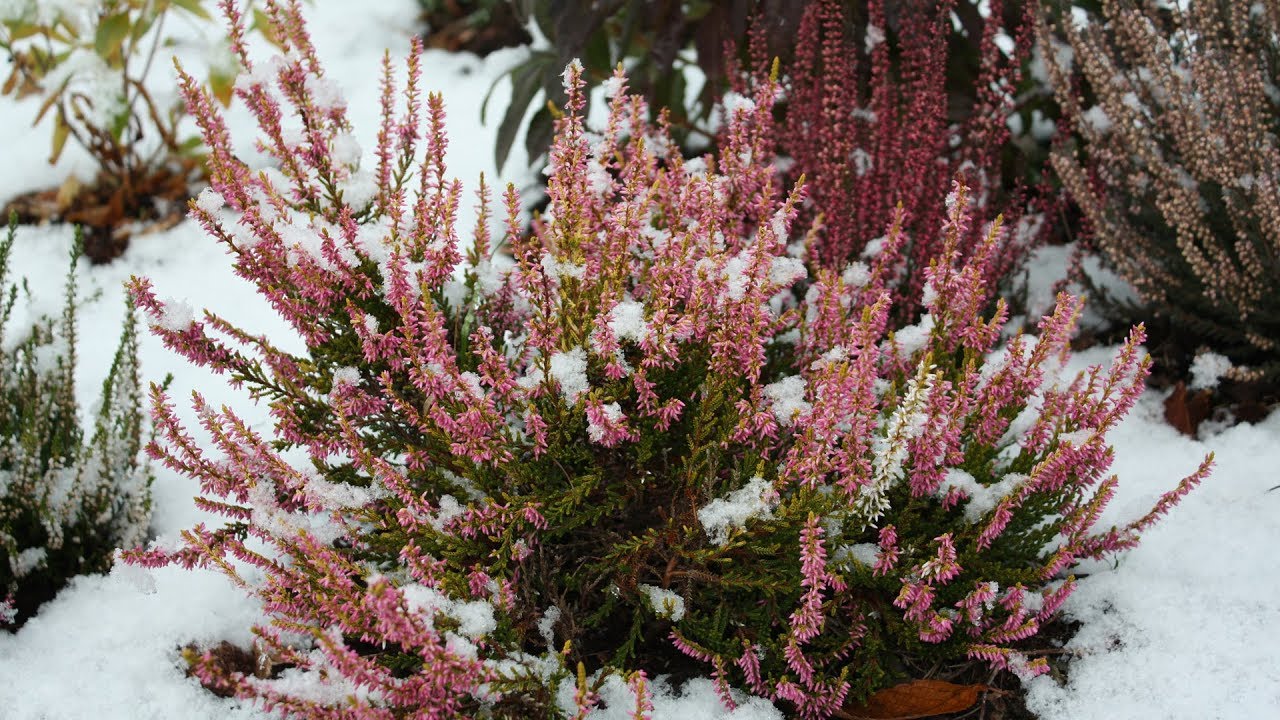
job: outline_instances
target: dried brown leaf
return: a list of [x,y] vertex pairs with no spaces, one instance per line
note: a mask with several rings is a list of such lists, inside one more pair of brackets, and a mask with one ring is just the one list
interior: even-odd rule
[[912,681],[882,690],[874,694],[861,706],[847,706],[841,715],[850,720],[912,720],[965,711],[977,702],[980,693],[988,689],[985,685],[961,685],[939,680],[920,679]]

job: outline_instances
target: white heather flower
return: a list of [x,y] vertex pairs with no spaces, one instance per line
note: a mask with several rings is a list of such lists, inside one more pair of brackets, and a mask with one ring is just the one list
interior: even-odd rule
[[935,377],[931,366],[911,379],[903,392],[902,401],[884,423],[884,434],[877,433],[872,442],[872,477],[870,482],[861,489],[853,504],[853,512],[864,517],[864,527],[875,523],[889,507],[888,490],[904,477],[904,467],[908,454],[908,441],[920,435],[927,419],[926,401],[932,389]]

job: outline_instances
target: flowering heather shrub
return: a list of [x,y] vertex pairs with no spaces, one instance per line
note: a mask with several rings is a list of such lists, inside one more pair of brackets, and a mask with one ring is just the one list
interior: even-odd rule
[[[887,12],[884,0],[859,3],[856,10],[837,0],[817,0],[807,5],[798,30],[779,138],[780,152],[792,161],[786,176],[806,175],[809,205],[801,218],[819,221],[810,246],[811,262],[838,269],[853,260],[878,253],[897,206],[902,206],[902,230],[908,241],[885,263],[902,268],[895,284],[895,317],[912,318],[923,306],[920,295],[929,263],[942,252],[948,213],[943,201],[958,177],[974,190],[970,209],[974,218],[958,248],[965,257],[982,245],[989,222],[1002,213],[1013,232],[1003,234],[997,257],[984,270],[991,291],[1024,261],[1027,251],[1040,242],[1047,227],[1039,213],[1026,214],[1023,192],[1008,193],[1001,163],[1010,138],[1006,121],[1012,111],[1030,39],[1022,21],[1006,25],[1004,2],[990,2],[986,18],[950,2],[895,2]],[[977,22],[966,39],[955,35],[952,24],[958,9],[972,12]],[[954,69],[975,63],[967,83],[956,81]],[[752,39],[759,57],[763,39]]]
[[[86,442],[79,419],[73,377],[76,360],[76,308],[75,271],[78,248],[73,250],[66,288],[66,302],[60,324],[46,319],[35,325],[25,337],[4,337],[19,289],[11,284],[0,303],[0,468],[0,604],[0,626],[23,621],[76,574],[106,571],[116,547],[134,547],[145,541],[149,519],[151,475],[140,459],[142,416],[137,370],[136,324],[130,311],[95,415],[93,436]],[[5,281],[16,227],[11,223],[6,239],[0,246],[0,287]]]
[[[926,271],[925,318],[892,331],[884,261],[809,274],[785,249],[802,189],[778,201],[769,157],[774,86],[764,83],[733,110],[719,156],[686,163],[619,73],[610,84],[611,115],[601,134],[584,129],[582,66],[565,70],[566,110],[550,153],[547,211],[528,233],[518,226],[519,197],[505,192],[507,261],[493,253],[484,184],[481,217],[465,257],[454,224],[461,186],[445,179],[442,100],[419,96],[420,56],[410,54],[402,107],[386,62],[375,167],[361,168],[343,108],[329,93],[295,5],[267,4],[286,53],[264,68],[245,55],[236,4],[223,2],[247,76],[236,86],[280,168],[254,171],[231,153],[226,127],[209,97],[187,76],[182,88],[211,148],[213,188],[192,203],[192,212],[307,343],[306,354],[293,355],[207,311],[199,320],[137,278],[132,293],[167,346],[241,384],[272,405],[273,438],[193,393],[193,404],[216,452],[201,450],[158,387],[151,395],[159,435],[152,456],[202,482],[204,507],[227,516],[225,526],[187,530],[183,547],[134,552],[135,562],[217,565],[262,601],[272,621],[259,629],[260,673],[231,672],[209,652],[193,663],[202,681],[280,711],[317,717],[581,717],[604,702],[647,718],[651,676],[711,673],[726,706],[747,690],[785,704],[803,718],[821,717],[893,679],[898,658],[978,659],[1034,675],[1046,666],[1017,652],[1072,592],[1075,561],[1121,551],[1207,473],[1209,461],[1133,524],[1096,533],[1091,528],[1115,488],[1105,434],[1133,404],[1147,369],[1136,330],[1110,370],[1095,367],[1074,379],[1060,373],[1079,302],[1064,295],[1036,338],[1021,335],[990,359],[1006,310],[984,318],[982,280],[1002,241],[998,222],[967,260],[957,250],[971,223],[967,190],[952,190],[944,251]],[[288,145],[280,129],[286,111],[303,124],[302,144]],[[886,239],[888,258],[906,241],[896,224]]]
[[1198,344],[1207,343],[1235,364],[1226,374],[1236,380],[1280,380],[1280,304],[1274,289],[1280,277],[1280,177],[1280,96],[1274,82],[1280,63],[1280,8],[1275,3],[1194,2],[1181,11],[1131,3],[1104,3],[1101,18],[1079,12],[1055,28],[1044,22],[1039,29],[1046,46],[1057,32],[1071,45],[1074,69],[1062,61],[1048,64],[1058,98],[1080,137],[1079,147],[1062,147],[1053,159],[1054,168],[1089,222],[1096,246],[1114,269],[1135,288],[1142,302],[1168,323],[1185,368]]

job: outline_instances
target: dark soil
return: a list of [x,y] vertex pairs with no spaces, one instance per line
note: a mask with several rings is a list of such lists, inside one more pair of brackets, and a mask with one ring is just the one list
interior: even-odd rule
[[95,264],[107,263],[124,253],[132,236],[166,229],[175,225],[185,217],[191,168],[189,164],[168,168],[163,168],[139,180],[130,188],[100,180],[94,186],[82,186],[72,178],[61,187],[24,193],[9,201],[0,212],[0,216],[7,217],[15,213],[20,224],[40,224],[48,222],[62,222],[76,224],[83,234],[84,254]]
[[517,18],[510,3],[496,3],[487,11],[477,9],[476,4],[450,0],[445,0],[437,11],[423,13],[429,28],[424,35],[425,47],[443,49],[453,52],[471,52],[483,57],[499,49],[527,44],[532,41],[521,20]]

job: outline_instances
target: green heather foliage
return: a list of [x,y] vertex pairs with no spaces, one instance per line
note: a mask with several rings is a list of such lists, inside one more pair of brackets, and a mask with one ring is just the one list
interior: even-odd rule
[[[686,162],[620,72],[610,80],[611,117],[598,134],[583,127],[584,68],[571,61],[562,76],[568,101],[549,154],[547,211],[526,231],[515,189],[505,192],[506,228],[497,253],[490,237],[487,189],[470,249],[460,247],[455,218],[462,186],[445,178],[442,99],[420,96],[421,56],[411,53],[402,94],[387,63],[375,167],[362,168],[343,104],[320,92],[324,76],[294,3],[267,3],[288,52],[266,69],[237,47],[248,73],[235,92],[261,124],[261,146],[280,168],[255,169],[236,156],[220,112],[192,78],[183,76],[183,93],[211,148],[211,184],[190,211],[307,344],[295,355],[208,312],[198,317],[136,278],[131,289],[157,336],[192,362],[226,374],[272,408],[269,436],[195,393],[191,399],[212,446],[196,445],[161,388],[151,394],[159,438],[150,454],[201,483],[204,506],[225,515],[225,525],[188,529],[183,546],[133,553],[134,562],[218,566],[262,602],[270,622],[256,628],[264,677],[236,672],[208,652],[193,663],[202,681],[285,714],[348,718],[581,717],[602,702],[644,718],[649,676],[711,675],[726,707],[742,701],[741,689],[771,699],[802,718],[830,717],[847,702],[931,666],[981,660],[1026,676],[1047,671],[1045,659],[1022,652],[1074,589],[1073,565],[1123,550],[1205,476],[1209,460],[1130,524],[1097,532],[1093,527],[1116,487],[1106,435],[1139,397],[1148,365],[1136,329],[1108,368],[1064,371],[1079,301],[1064,295],[1035,337],[1018,335],[993,354],[1008,309],[989,315],[983,279],[1004,231],[997,220],[966,258],[957,250],[971,220],[969,191],[958,184],[948,197],[944,247],[925,274],[922,317],[912,326],[890,327],[889,266],[874,261],[812,272],[787,251],[803,187],[780,193],[772,163],[774,86],[765,83],[730,109],[719,155]],[[286,113],[304,123],[303,145],[286,143],[279,126]],[[903,243],[900,215],[886,232],[886,256]],[[235,36],[244,21],[233,2],[223,3]]]
[[[146,541],[150,510],[150,472],[140,458],[143,419],[138,377],[136,324],[131,307],[93,418],[92,436],[86,438],[78,413],[73,377],[76,360],[76,247],[70,261],[63,314],[60,320],[42,319],[24,336],[13,336],[9,321],[20,292],[17,285],[8,285],[0,310],[0,545],[0,601],[8,623],[23,621],[75,575],[108,570],[115,548],[132,548]],[[0,287],[5,282],[16,229],[12,223],[0,250]]]

